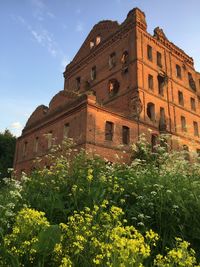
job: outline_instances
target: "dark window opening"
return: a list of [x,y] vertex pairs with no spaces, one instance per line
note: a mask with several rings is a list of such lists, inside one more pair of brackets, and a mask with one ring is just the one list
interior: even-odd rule
[[183,93],[180,91],[178,91],[178,99],[179,105],[185,106],[184,105],[184,100]]
[[194,121],[193,124],[194,132],[194,136],[199,136],[198,123]]
[[178,65],[176,65],[176,77],[180,79],[181,79],[182,75],[181,74],[181,67]]
[[160,75],[158,75],[158,93],[162,96],[164,96],[164,91],[165,81],[165,77],[164,77]]
[[92,66],[91,73],[91,79],[92,81],[96,79],[96,66],[94,66],[93,68]]
[[191,73],[188,73],[188,80],[190,88],[194,91],[196,91],[196,85]]
[[149,45],[147,45],[147,56],[148,60],[152,61],[153,57],[152,56],[152,47]]
[[22,154],[24,158],[27,154],[27,149],[28,143],[26,140],[23,145],[23,149]]
[[69,128],[70,130],[69,126],[70,127],[69,123],[66,123],[64,126],[63,132],[63,136],[64,138],[68,138],[69,136]]
[[160,132],[165,132],[167,127],[166,123],[165,114],[165,109],[162,107],[160,107],[160,113],[159,128]]
[[35,140],[34,148],[34,152],[37,153],[38,151],[39,141],[39,137],[36,137]]
[[184,156],[185,160],[189,160],[188,161],[190,160],[189,149],[187,145],[183,145],[182,149],[183,147]]
[[155,105],[154,104],[150,102],[150,103],[147,104],[147,115],[150,119],[151,121],[155,121]]
[[118,81],[115,79],[111,79],[108,84],[109,95],[112,96],[114,96],[118,93],[120,85]]
[[124,65],[128,64],[129,59],[129,55],[127,51],[124,51],[122,55],[121,60],[122,65]]
[[107,121],[105,127],[105,140],[112,141],[113,139],[113,132],[114,124],[111,122]]
[[162,56],[160,52],[157,52],[157,65],[160,67],[162,67]]
[[109,68],[113,68],[116,64],[116,54],[114,51],[111,55],[110,53],[109,60]]
[[148,88],[152,90],[153,90],[153,76],[149,74],[148,77]]
[[156,134],[152,134],[151,137],[151,146],[152,152],[155,152],[158,140],[158,136]]
[[200,149],[198,149],[196,150],[197,156],[200,160]]
[[81,81],[81,77],[77,77],[76,80],[76,90],[79,90],[80,88]]
[[122,129],[122,140],[123,144],[129,144],[130,140],[130,131],[129,127],[125,126],[123,126]]
[[181,128],[183,132],[187,132],[186,121],[185,117],[183,116],[181,116]]
[[191,108],[193,111],[196,111],[196,106],[195,99],[194,98],[190,98]]

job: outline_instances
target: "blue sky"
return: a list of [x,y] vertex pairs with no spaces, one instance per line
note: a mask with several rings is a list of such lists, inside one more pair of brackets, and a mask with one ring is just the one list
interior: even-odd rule
[[65,65],[71,61],[94,24],[101,20],[106,19],[116,20],[121,23],[126,17],[129,10],[137,6],[145,12],[148,26],[148,32],[152,33],[156,26],[163,28],[168,39],[177,45],[194,58],[196,70],[200,71],[200,0],[106,0],[6,0],[0,0],[0,25],[1,29],[0,54],[0,132],[6,128],[10,129],[14,135],[19,135],[28,118],[37,106],[41,104],[47,105],[53,96],[59,91],[63,89],[63,73]]

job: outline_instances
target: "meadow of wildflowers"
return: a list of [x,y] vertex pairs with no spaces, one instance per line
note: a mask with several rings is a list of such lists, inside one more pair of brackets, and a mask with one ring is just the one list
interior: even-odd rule
[[187,267],[198,266],[200,242],[200,166],[198,162],[191,163],[185,159],[185,155],[180,153],[167,151],[167,146],[158,146],[153,152],[145,139],[142,137],[133,148],[133,155],[131,164],[110,164],[97,157],[90,158],[84,151],[80,151],[75,157],[70,156],[74,153],[73,144],[67,141],[61,153],[59,147],[53,149],[48,158],[51,167],[40,169],[37,162],[38,168],[30,175],[22,174],[20,182],[13,179],[5,179],[0,189],[0,266],[11,267],[44,267],[48,266],[57,267],[81,266],[85,267],[96,266],[129,267],[155,266],[164,267],[183,266]]

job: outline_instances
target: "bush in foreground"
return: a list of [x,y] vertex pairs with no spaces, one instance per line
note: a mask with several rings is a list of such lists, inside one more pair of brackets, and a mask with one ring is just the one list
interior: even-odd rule
[[0,195],[4,205],[0,206],[1,239],[0,266],[92,266],[197,266],[194,249],[198,253],[200,246],[200,167],[198,163],[190,163],[179,153],[168,153],[165,148],[158,145],[156,150],[152,153],[149,146],[142,137],[134,149],[135,158],[130,165],[122,164],[109,165],[97,157],[91,159],[83,150],[72,159],[73,145],[67,143],[66,149],[58,156],[58,151],[49,155],[50,169],[36,170],[29,176],[23,175],[21,184],[12,180],[2,189]]

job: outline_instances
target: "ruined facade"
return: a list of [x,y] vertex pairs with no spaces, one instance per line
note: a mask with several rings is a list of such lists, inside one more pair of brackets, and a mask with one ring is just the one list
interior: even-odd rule
[[200,146],[199,137],[200,115],[200,73],[195,71],[193,59],[167,39],[162,29],[156,28],[153,36],[147,32],[147,27],[145,15],[141,10],[135,8],[130,11],[122,24],[115,21],[104,20],[95,25],[71,63],[67,65],[64,75],[64,89],[54,96],[47,107],[42,105],[36,108],[28,120],[21,137],[18,137],[14,166],[17,171],[30,171],[34,166],[33,160],[37,157],[43,157],[54,144],[60,144],[65,136],[73,138],[79,148],[84,148],[91,153],[98,154],[112,162],[116,160],[116,153],[122,160],[127,161],[129,157],[129,143],[135,143],[141,133],[145,133],[150,142],[154,145],[157,137],[161,133],[167,133],[172,134],[171,147],[175,149],[186,149],[199,152]]

